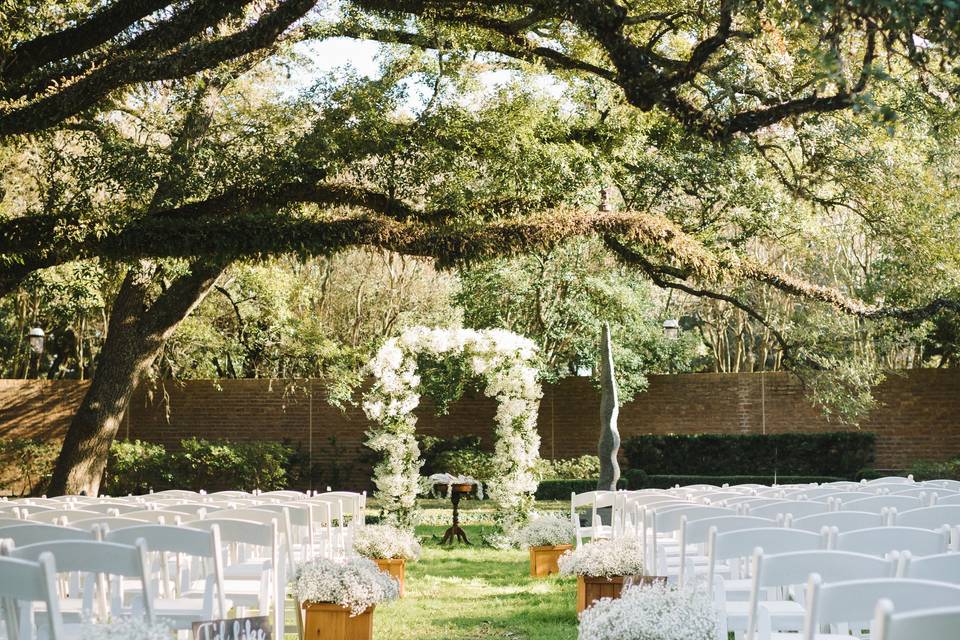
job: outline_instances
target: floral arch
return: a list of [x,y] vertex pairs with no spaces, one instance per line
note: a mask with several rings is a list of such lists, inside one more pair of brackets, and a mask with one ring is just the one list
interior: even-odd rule
[[420,451],[415,436],[416,417],[412,412],[420,404],[418,365],[418,356],[461,359],[464,371],[484,379],[484,395],[497,399],[494,475],[487,490],[489,497],[497,502],[497,522],[503,530],[510,530],[526,521],[533,504],[537,483],[535,466],[539,456],[540,439],[536,427],[541,390],[535,365],[536,347],[530,339],[505,330],[480,330],[413,327],[385,343],[367,366],[375,381],[363,401],[364,412],[378,426],[368,432],[367,446],[383,455],[383,460],[373,468],[376,494],[388,521],[403,526],[415,524],[416,499],[420,489]]

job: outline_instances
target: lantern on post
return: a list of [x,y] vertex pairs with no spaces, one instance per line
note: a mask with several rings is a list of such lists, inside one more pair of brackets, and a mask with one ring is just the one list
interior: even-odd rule
[[664,321],[662,326],[664,337],[670,340],[675,340],[679,338],[680,330],[680,325],[678,319],[672,318]]

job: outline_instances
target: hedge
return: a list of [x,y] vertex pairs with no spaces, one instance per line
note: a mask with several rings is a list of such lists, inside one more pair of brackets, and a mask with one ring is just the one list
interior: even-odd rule
[[852,479],[862,470],[873,465],[875,454],[875,434],[866,432],[822,432],[818,433],[791,433],[764,435],[699,434],[691,435],[641,435],[626,439],[622,446],[631,469],[642,469],[650,475],[674,474],[726,476],[828,476]]
[[631,470],[624,473],[629,489],[634,490],[648,488],[668,489],[677,485],[684,486],[699,484],[721,485],[756,484],[771,485],[775,482],[781,485],[790,484],[823,483],[839,481],[844,479],[838,477],[811,475],[796,476],[750,475],[678,475],[654,474],[648,475],[641,470]]
[[[596,490],[597,486],[597,480],[556,479],[554,480],[544,480],[540,481],[535,496],[537,500],[569,500],[571,493],[581,493]],[[625,489],[628,487],[628,481],[622,477],[618,483],[618,488]]]

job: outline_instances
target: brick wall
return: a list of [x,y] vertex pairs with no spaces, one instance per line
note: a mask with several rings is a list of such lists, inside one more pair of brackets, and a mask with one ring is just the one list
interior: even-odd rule
[[[149,394],[141,389],[135,396],[121,435],[174,445],[182,438],[195,435],[241,439],[288,439],[311,451],[315,467],[327,474],[323,482],[332,482],[334,472],[340,473],[340,484],[356,485],[369,478],[369,467],[363,460],[362,433],[370,426],[358,408],[342,412],[323,401],[321,384],[312,382],[289,388],[284,381],[246,380],[171,382]],[[765,422],[767,432],[806,431],[834,429],[804,398],[802,385],[786,373],[756,374],[698,374],[651,377],[649,390],[621,409],[619,423],[623,438],[642,433],[691,433],[698,432],[761,433]],[[862,427],[878,434],[878,467],[903,468],[916,459],[942,459],[960,455],[960,371],[925,369],[892,376],[875,393],[882,402]],[[30,381],[0,380],[0,437],[20,435],[60,438],[87,384],[73,381]],[[595,452],[599,423],[599,397],[587,380],[571,378],[545,388],[538,421],[544,457],[568,457]],[[437,417],[427,405],[420,409],[418,428],[422,433],[441,436],[470,433],[482,436],[485,446],[491,446],[495,404],[486,398],[469,396],[455,404],[448,415]]]

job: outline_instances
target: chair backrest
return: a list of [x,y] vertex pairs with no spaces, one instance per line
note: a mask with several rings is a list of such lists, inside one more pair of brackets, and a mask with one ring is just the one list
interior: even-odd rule
[[960,505],[936,505],[929,507],[925,507],[897,513],[894,521],[896,525],[932,529],[937,529],[944,525],[951,526],[960,525]]
[[71,540],[40,543],[9,549],[8,554],[12,557],[33,561],[37,561],[42,553],[49,553],[53,556],[57,573],[76,572],[110,575],[140,579],[142,602],[147,619],[154,623],[153,596],[148,578],[147,548],[142,539],[132,546],[107,542],[81,541]]
[[65,637],[56,586],[56,575],[55,560],[50,553],[41,553],[36,561],[7,557],[0,557],[0,597],[3,601],[3,611],[7,629],[7,639],[20,638],[20,633],[17,624],[17,612],[13,601],[44,603],[49,623],[49,640],[61,640]]
[[809,500],[803,501],[786,501],[774,504],[763,505],[754,507],[748,504],[745,515],[768,518],[775,518],[780,515],[786,517],[790,514],[794,519],[810,515],[827,512],[830,508],[826,502],[821,502]]
[[806,594],[807,609],[804,624],[804,640],[814,640],[819,626],[856,623],[863,629],[863,623],[869,623],[875,612],[878,601],[885,598],[892,602],[899,612],[938,607],[960,606],[960,587],[933,581],[896,578],[882,578],[829,582],[824,584],[820,574],[814,573],[809,577]]
[[0,528],[0,539],[11,539],[17,547],[47,542],[70,540],[82,540],[93,541],[97,540],[96,532],[86,529],[66,527],[43,523],[34,523],[22,521],[22,524]]
[[933,609],[927,609],[896,614],[893,609],[893,603],[885,599],[878,603],[873,628],[877,634],[875,640],[916,640],[920,639],[943,640],[956,637],[957,629],[960,629],[960,607],[953,607]]
[[796,490],[787,493],[788,497],[795,498],[800,496],[804,496],[808,499],[825,499],[839,493],[842,493],[850,489],[846,489],[830,486],[821,486],[821,487]]
[[841,532],[859,529],[864,529],[883,526],[884,522],[883,516],[878,513],[845,511],[816,514],[788,520],[787,527],[815,532],[820,532],[824,526],[834,528]]
[[823,500],[831,500],[834,502],[844,503],[857,500],[874,497],[880,495],[879,491],[844,491],[833,493],[827,496],[822,497]]
[[960,585],[960,553],[949,553],[913,558],[911,553],[901,554],[901,564],[900,575],[907,578],[939,581]]
[[862,486],[860,483],[849,481],[837,481],[835,482],[825,483],[819,486],[821,487],[830,488],[840,491],[855,491]]
[[924,503],[920,498],[907,496],[884,495],[840,502],[840,510],[859,511],[866,511],[876,513],[880,513],[884,509],[894,508],[901,511],[925,507]]
[[118,529],[145,524],[148,520],[138,518],[101,516],[76,520],[68,520],[66,523],[75,528],[90,529],[97,527],[108,530]]
[[659,534],[678,531],[684,521],[692,521],[725,516],[737,516],[736,511],[729,508],[704,505],[691,505],[659,510],[654,507],[646,522]]
[[31,511],[26,519],[33,522],[54,523],[58,523],[65,519],[69,522],[85,518],[98,517],[103,515],[94,511],[66,509],[54,509],[35,513]]
[[935,496],[936,494],[935,505],[960,505],[960,493],[952,492],[945,493],[943,492],[938,493],[934,488],[933,493]]
[[893,484],[914,484],[913,475],[909,475],[905,477],[899,476],[888,476],[866,481],[862,483],[868,486],[874,485]]
[[909,551],[913,556],[922,556],[946,553],[949,542],[949,530],[945,528],[937,531],[910,527],[890,526],[856,530],[836,534],[834,545],[837,550],[856,551],[862,553],[881,556],[893,552]]
[[82,509],[86,511],[92,511],[106,515],[124,515],[130,512],[138,511],[144,509],[144,504],[134,504],[115,502],[103,502],[99,503],[90,503],[82,505]]
[[187,512],[181,512],[173,510],[142,510],[125,513],[123,517],[142,521],[155,524],[175,524],[178,517],[182,520],[196,518],[195,514]]
[[960,491],[960,481],[956,480],[943,479],[939,480],[925,481],[917,484],[925,486],[930,486],[949,489],[955,491]]
[[219,491],[207,494],[211,498],[229,498],[246,499],[254,497],[253,495],[245,491],[231,490],[226,490],[222,491]]
[[827,537],[821,534],[778,527],[763,527],[761,528],[732,530],[720,533],[715,529],[710,530],[708,538],[708,584],[713,586],[716,576],[716,570],[720,561],[751,557],[757,547],[766,549],[771,553],[783,553],[797,551],[816,550],[826,547]]

